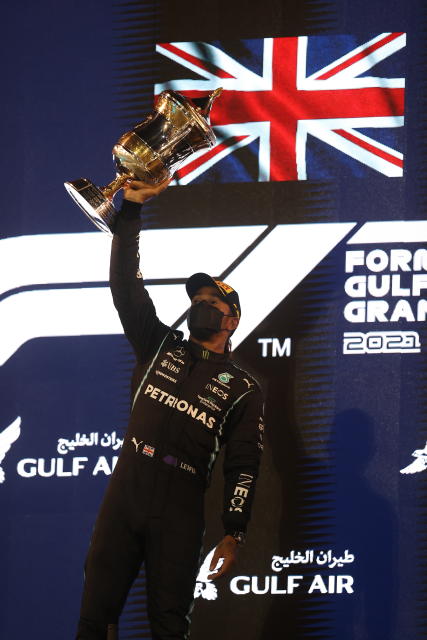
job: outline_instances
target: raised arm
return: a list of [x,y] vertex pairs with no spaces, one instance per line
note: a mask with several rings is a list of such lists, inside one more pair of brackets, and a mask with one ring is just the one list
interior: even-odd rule
[[110,285],[114,303],[120,317],[125,333],[133,348],[138,359],[142,362],[155,351],[168,329],[157,317],[153,303],[145,287],[139,265],[139,236],[141,225],[140,216],[141,204],[149,198],[161,192],[168,184],[163,185],[159,188],[150,187],[139,182],[133,182],[129,189],[125,189],[123,205],[117,217],[112,245],[110,268]]

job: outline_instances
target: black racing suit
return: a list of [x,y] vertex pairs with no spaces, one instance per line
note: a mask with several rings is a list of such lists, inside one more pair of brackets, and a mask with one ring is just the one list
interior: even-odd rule
[[225,481],[223,521],[225,533],[244,532],[249,521],[262,447],[263,424],[261,391],[255,379],[234,364],[227,354],[214,353],[191,341],[183,340],[183,334],[166,326],[157,318],[154,306],[144,286],[139,266],[140,205],[125,200],[116,225],[112,248],[110,281],[113,298],[126,334],[135,352],[137,361],[132,380],[132,410],[120,457],[110,480],[95,526],[85,567],[85,584],[78,635],[79,639],[106,639],[107,624],[116,624],[133,581],[144,561],[147,581],[147,604],[153,639],[188,639],[189,620],[204,530],[203,497],[219,447],[226,443],[224,470]]

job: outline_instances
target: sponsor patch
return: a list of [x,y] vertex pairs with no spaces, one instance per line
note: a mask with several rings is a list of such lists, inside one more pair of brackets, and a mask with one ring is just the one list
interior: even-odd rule
[[155,371],[156,375],[163,377],[170,381],[174,383],[177,383],[177,379],[174,378],[170,376],[162,371],[158,370]]
[[211,397],[203,397],[199,395],[198,394],[198,399],[200,403],[212,410],[217,411],[221,411],[221,407],[218,406],[215,401],[215,398]]
[[215,394],[219,396],[221,398],[225,400],[227,399],[229,394],[217,386],[210,383],[208,383],[205,387],[205,389],[211,391]]
[[234,376],[227,372],[222,373],[218,374],[218,379],[222,382],[226,384],[230,383],[229,382]]
[[225,283],[221,281],[215,280],[216,285],[227,295],[228,294],[234,292],[234,290],[232,287]]
[[184,355],[184,351],[182,348],[182,352],[181,354],[181,349],[177,349],[172,352],[167,352],[166,355],[171,358],[176,362],[177,362],[182,365],[186,364],[185,363],[183,359],[182,361],[182,356]]
[[201,422],[206,426],[211,429],[214,427],[216,420],[213,416],[207,416],[206,411],[200,411],[199,407],[195,406],[187,401],[179,398],[167,392],[148,383],[144,391],[144,395],[148,394],[150,398],[174,409],[180,412],[185,413],[195,420]]
[[131,441],[135,446],[136,450],[137,453],[139,448],[143,443],[143,441],[139,441],[139,443],[134,436]]
[[235,486],[234,490],[233,495],[230,501],[229,511],[234,512],[238,512],[242,513],[248,495],[250,490],[253,479],[253,475],[245,473],[241,473]]
[[174,373],[179,373],[180,371],[180,367],[177,366],[171,362],[166,359],[163,359],[161,363],[161,366],[168,369]]
[[193,466],[188,464],[184,462],[181,462],[179,466],[179,468],[183,470],[193,474],[194,475],[196,474],[196,470]]

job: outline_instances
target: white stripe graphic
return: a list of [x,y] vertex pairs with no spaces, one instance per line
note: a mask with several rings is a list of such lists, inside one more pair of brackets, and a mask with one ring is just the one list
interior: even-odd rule
[[[123,330],[113,304],[110,292],[108,287],[94,287],[90,288],[37,290],[22,292],[9,296],[0,303],[0,332],[8,338],[0,342],[0,366],[4,364],[20,347],[28,341],[36,338],[77,336],[84,335],[99,335],[122,334]],[[183,311],[190,305],[183,285],[152,285],[147,288],[154,301],[158,315],[167,324],[172,324],[176,319],[176,309]]]
[[[19,287],[46,284],[105,282],[108,278],[111,240],[106,234],[97,232],[74,234],[45,234],[7,238],[0,241],[0,272],[2,276],[0,287],[0,295]],[[185,278],[195,272],[201,270],[218,275],[266,228],[262,224],[242,227],[222,227],[150,230],[144,231],[141,236],[140,249],[143,273],[146,279]],[[175,266],[175,272],[171,273],[170,258],[175,255],[179,255],[179,260]],[[207,247],[221,247],[221,251],[206,250]]]
[[[239,292],[243,310],[241,322],[232,343],[236,348],[354,227],[354,222],[292,225],[277,225],[226,278]],[[110,335],[121,334],[122,330],[108,287],[33,290],[11,294],[0,302],[0,333],[8,338],[0,342],[0,365],[4,364],[25,343],[36,338],[88,335]],[[211,236],[226,245],[229,232],[244,237],[233,254],[228,253],[228,265],[267,227],[254,226],[250,227],[227,227],[169,230],[174,240],[174,248],[187,247],[184,235],[200,239],[205,257],[198,263],[188,259],[185,264],[192,267],[188,272],[181,271],[175,260],[167,260],[174,254],[159,250],[163,245],[164,231],[151,230],[150,240],[154,246],[150,264],[144,260],[152,278],[177,278],[176,270],[185,277],[196,271],[206,271],[218,276],[226,267],[221,252],[212,250],[219,245],[210,243]],[[365,223],[346,244],[401,242],[427,242],[427,221],[387,221]],[[171,285],[152,285],[148,287],[159,317],[167,324],[172,325],[188,308],[189,302],[183,284]],[[32,236],[33,243],[25,236],[24,243],[30,265],[43,260],[50,261],[50,256],[39,252],[45,241],[45,236]],[[105,239],[102,234],[68,234],[74,255],[81,255],[78,241],[82,235],[83,246],[87,248],[87,235],[93,236],[96,246],[99,235],[101,244]],[[24,271],[22,275],[28,284],[28,273]],[[68,266],[72,274],[74,262]],[[22,285],[14,281],[14,288]],[[179,329],[186,330],[185,323]],[[2,240],[0,250],[5,246]]]
[[[233,336],[233,346],[237,347],[315,267],[344,237],[357,223],[326,223],[322,224],[278,225],[226,278],[238,292],[242,303],[242,317],[237,331]],[[184,331],[184,323],[178,328]]]
[[[338,224],[279,225],[267,236],[230,275],[230,279],[242,297],[243,317],[234,342],[236,347],[344,236],[355,223],[336,223]],[[9,296],[0,302],[0,333],[9,337],[0,344],[0,364],[4,364],[23,344],[34,338],[68,336],[121,334],[122,329],[107,287],[70,289],[48,289],[19,292]],[[252,227],[221,227],[215,228],[168,230],[173,246],[164,246],[165,232],[153,230],[143,234],[145,245],[148,233],[154,249],[151,255],[152,264],[148,263],[146,254],[143,260],[153,278],[188,276],[199,270],[218,275],[267,227],[261,225]],[[149,287],[159,317],[167,324],[173,324],[188,308],[188,299],[183,285],[153,285]],[[226,247],[229,242],[228,233],[242,238],[225,266],[222,252],[206,249],[221,246],[221,239]],[[41,255],[49,262],[49,256],[40,252],[40,236],[33,236],[33,251],[29,240],[25,240],[29,263],[34,264]],[[193,239],[198,235],[201,246],[194,257],[186,258],[185,253],[193,251],[186,235]],[[87,234],[68,234],[76,256],[82,255],[78,248],[79,235],[87,242]],[[192,266],[187,272],[169,258],[177,255],[177,249],[187,267]],[[72,274],[74,262],[67,265]],[[98,234],[88,234],[97,240]],[[42,236],[42,247],[47,238]]]
[[111,243],[111,239],[104,233],[93,233],[67,234],[46,234],[12,237],[0,240],[0,272],[2,276],[0,284],[0,295],[19,287],[33,285],[58,283],[93,282],[105,281],[108,276],[109,255]]
[[397,220],[395,221],[378,221],[365,223],[347,242],[347,244],[372,244],[395,243],[412,243],[427,242],[427,221],[423,220],[417,221],[409,221]]

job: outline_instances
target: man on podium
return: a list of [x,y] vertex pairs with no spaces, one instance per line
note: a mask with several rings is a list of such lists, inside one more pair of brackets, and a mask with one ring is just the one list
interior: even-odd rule
[[240,307],[238,293],[228,285],[202,273],[193,274],[185,284],[191,303],[188,314],[189,340],[184,340],[182,332],[169,328],[158,319],[153,303],[144,285],[139,266],[140,211],[142,203],[168,186],[167,181],[156,188],[135,180],[125,189],[123,205],[115,226],[111,257],[110,280],[112,295],[126,335],[136,355],[136,364],[132,378],[131,413],[119,460],[109,482],[96,522],[85,566],[85,580],[77,640],[101,640],[116,638],[118,620],[131,586],[144,562],[146,576],[148,614],[153,640],[189,639],[189,623],[204,531],[204,495],[219,448],[225,444],[223,538],[216,548],[210,568],[213,580],[224,575],[235,562],[236,546],[243,543],[253,500],[261,453],[264,427],[262,393],[256,380],[233,362],[230,353],[230,336],[239,325]]

